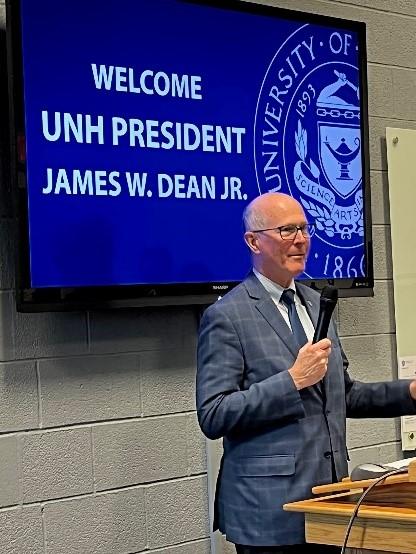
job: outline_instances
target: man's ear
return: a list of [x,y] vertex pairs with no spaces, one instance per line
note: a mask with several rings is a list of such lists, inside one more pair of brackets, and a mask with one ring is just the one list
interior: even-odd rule
[[244,239],[245,241],[252,253],[257,254],[260,252],[258,241],[258,234],[251,231],[247,231],[244,235]]

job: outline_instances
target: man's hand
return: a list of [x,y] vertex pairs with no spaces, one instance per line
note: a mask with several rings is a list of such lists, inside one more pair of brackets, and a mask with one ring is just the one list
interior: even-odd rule
[[[295,364],[288,370],[291,376],[297,389],[300,390],[304,388],[315,384],[321,380],[325,375],[327,370],[328,358],[331,352],[331,341],[326,338],[314,344],[309,342],[302,347],[299,352]],[[416,381],[414,381],[415,387],[415,399],[416,397]]]
[[410,383],[409,388],[410,394],[412,398],[412,399],[416,401],[416,380],[414,380]]

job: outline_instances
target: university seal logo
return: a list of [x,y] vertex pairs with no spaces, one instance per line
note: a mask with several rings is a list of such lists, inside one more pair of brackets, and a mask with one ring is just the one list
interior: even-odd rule
[[[301,202],[310,221],[315,221],[316,235],[326,246],[327,251],[342,258],[344,251],[363,246],[362,150],[360,124],[360,95],[358,85],[358,48],[354,37],[347,33],[339,33],[329,29],[305,25],[292,33],[276,52],[265,74],[258,100],[255,123],[254,156],[259,193],[277,191],[289,193]],[[340,269],[351,260],[340,260],[337,265],[339,272],[333,276],[348,276]],[[354,273],[363,273],[359,268]]]

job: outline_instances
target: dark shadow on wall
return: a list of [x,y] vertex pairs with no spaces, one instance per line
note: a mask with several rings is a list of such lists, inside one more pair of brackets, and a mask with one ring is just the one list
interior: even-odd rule
[[10,130],[8,80],[6,36],[6,31],[4,27],[4,21],[0,21],[0,55],[0,290],[11,290],[14,286],[15,262],[15,236],[16,224],[14,207],[12,198],[11,171]]
[[7,217],[10,218],[13,216],[13,207],[11,193],[11,179],[10,160],[11,162],[9,131],[9,109],[8,86],[7,58],[6,43],[6,32],[4,28],[0,28],[0,33],[0,217],[3,218]]

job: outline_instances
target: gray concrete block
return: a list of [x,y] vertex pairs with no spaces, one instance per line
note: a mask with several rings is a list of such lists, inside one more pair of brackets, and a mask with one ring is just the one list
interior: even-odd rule
[[42,408],[42,427],[49,427],[91,421],[97,421],[139,416],[141,412],[140,401],[139,363],[137,355],[120,355],[116,356],[93,356],[39,361],[40,389]]
[[18,450],[17,437],[14,435],[0,437],[0,506],[11,506],[19,503],[21,498],[20,485],[20,462]]
[[401,449],[401,442],[396,442],[394,443],[390,443],[377,445],[349,450],[350,461],[349,464],[350,471],[357,465],[364,463],[389,463],[404,457],[404,455]]
[[148,547],[151,549],[180,543],[209,536],[207,493],[207,482],[206,477],[198,477],[174,482],[152,485],[146,488],[146,509],[148,529]]
[[141,421],[133,421],[93,426],[94,476],[97,490],[104,490],[137,484],[163,480],[188,475],[187,446],[187,416],[171,416],[169,417],[145,419]]
[[373,226],[373,249],[374,271],[374,277],[379,280],[392,279],[393,274],[392,257],[392,251],[390,226],[382,225],[384,226]]
[[400,418],[384,419],[347,419],[347,441],[350,448],[356,448],[375,445],[390,442],[394,442],[400,440]]
[[190,307],[169,307],[165,309],[140,308],[128,310],[93,312],[90,315],[91,352],[96,353],[110,353],[155,350],[162,350],[168,348],[179,348],[183,346],[186,335],[192,327],[196,328],[195,318]]
[[35,358],[70,355],[81,355],[87,353],[87,343],[86,314],[79,312],[62,313],[52,312],[25,314],[15,312],[14,317],[14,329],[16,354],[17,358]]
[[0,511],[0,552],[6,554],[44,554],[44,547],[41,508],[40,506],[33,506],[29,507],[22,507],[3,510]]
[[383,381],[389,381],[397,378],[397,363],[395,335],[391,334],[383,335],[371,335],[348,337],[342,338],[342,344],[349,361],[349,374],[355,379],[366,382]]
[[395,329],[395,324],[392,281],[376,281],[374,289],[374,297],[339,299],[340,315],[339,331],[341,336],[360,335],[385,334],[394,333]]
[[189,475],[202,473],[207,471],[206,440],[200,429],[197,419],[196,413],[187,416],[187,442]]
[[10,220],[0,220],[0,289],[12,289],[14,285],[15,266],[14,259],[14,246],[13,235],[14,231],[13,222]]
[[367,39],[368,57],[369,61],[382,64],[412,68],[416,68],[416,44],[414,40],[415,26],[415,22],[413,18],[402,17],[393,13],[380,13],[369,11],[359,10],[363,15],[366,13],[365,19],[367,24]]
[[91,442],[91,432],[89,428],[80,428],[48,432],[37,432],[24,434],[21,438],[22,460],[22,477],[23,499],[25,503],[77,495],[93,491],[92,453]]
[[47,503],[44,507],[44,518],[47,554],[126,554],[143,551],[146,547],[146,529],[144,495],[143,489],[139,488],[132,489],[102,494],[95,496]]
[[161,350],[153,352],[140,353],[142,408],[145,416],[195,410],[195,391],[196,351],[185,348],[174,350]]
[[393,79],[394,117],[405,120],[416,120],[416,100],[414,92],[416,85],[416,70],[401,69],[395,68],[392,72]]
[[397,0],[393,3],[389,0],[343,0],[344,3],[358,6],[367,7],[374,10],[381,10],[381,11],[398,13],[406,15],[416,15],[416,8],[415,4],[413,0]]
[[387,171],[371,171],[370,179],[371,181],[371,196],[372,218],[373,224],[376,225],[390,224],[390,215],[389,192],[388,175]]
[[[210,554],[210,539],[204,539],[187,543],[183,543],[175,546],[164,548],[148,551],[151,554]],[[235,548],[233,553],[235,554]]]
[[37,385],[36,366],[35,362],[12,362],[10,363],[0,363],[0,432],[7,432],[25,429],[33,429],[38,427],[39,423]]
[[[328,4],[325,5],[321,0],[302,0],[296,3],[291,0],[255,0],[257,1],[254,3],[274,6],[297,11],[315,13],[323,15],[328,15]],[[342,6],[337,5],[335,1],[331,3],[331,16],[335,16],[342,8]],[[350,18],[352,18],[351,13],[353,9],[349,8],[350,12]]]
[[387,171],[386,131],[386,127],[397,127],[399,122],[389,119],[374,117],[369,117],[369,142],[370,164],[371,170]]
[[[348,0],[344,1],[336,0],[311,0],[307,1],[303,0],[297,4],[299,9],[305,9],[318,11],[324,15],[339,17],[346,19],[371,21],[371,16],[379,16],[383,18],[398,14],[409,15],[415,15],[415,8],[412,0],[395,0],[394,4],[387,0]],[[279,5],[282,3],[278,0],[274,0],[274,4]],[[286,0],[287,7],[290,7],[290,0]]]
[[14,295],[10,292],[0,292],[0,361],[6,361],[18,359],[60,356],[75,354],[81,355],[87,353],[87,337],[86,314],[77,312],[65,313],[50,312],[38,313],[16,313]]
[[393,89],[393,76],[391,68],[382,66],[369,64],[368,67],[368,107],[369,115],[382,117],[393,116],[395,107]]

